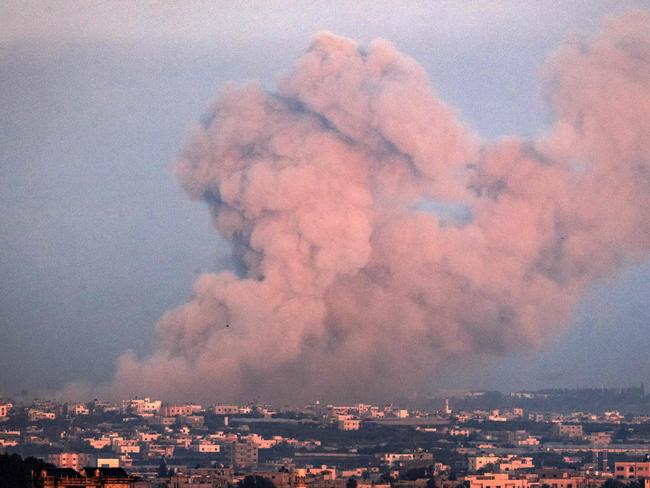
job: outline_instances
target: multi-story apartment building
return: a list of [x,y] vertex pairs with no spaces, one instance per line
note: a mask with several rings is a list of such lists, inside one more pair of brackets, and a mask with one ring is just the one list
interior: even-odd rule
[[257,465],[258,461],[258,446],[253,442],[248,441],[244,442],[233,442],[231,445],[231,464],[235,469],[248,468]]
[[614,475],[616,479],[630,479],[643,478],[650,479],[650,459],[642,462],[615,462]]
[[553,425],[553,433],[555,437],[562,438],[581,438],[583,435],[583,426],[580,424],[567,424],[559,423]]
[[50,463],[60,468],[70,468],[78,471],[82,468],[95,464],[95,458],[92,454],[69,452],[63,452],[65,453],[53,454],[48,455],[47,460]]

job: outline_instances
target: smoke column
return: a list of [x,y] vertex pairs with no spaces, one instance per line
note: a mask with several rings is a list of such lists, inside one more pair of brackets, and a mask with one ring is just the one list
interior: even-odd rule
[[[199,276],[189,302],[161,317],[155,353],[140,359],[129,353],[122,355],[111,387],[116,394],[151,393],[167,398],[226,399],[372,398],[400,395],[435,383],[446,365],[468,355],[480,357],[540,346],[570,325],[576,305],[591,283],[647,258],[650,246],[650,18],[634,12],[608,21],[602,32],[590,39],[573,39],[553,54],[543,69],[545,92],[557,120],[550,131],[535,140],[511,138],[485,142],[462,124],[452,108],[438,98],[420,65],[381,39],[364,46],[329,33],[319,33],[292,71],[279,81],[276,93],[268,93],[256,84],[225,89],[193,132],[175,167],[178,178],[191,198],[207,201],[217,230],[232,243],[234,270]],[[429,208],[467,208],[464,214],[451,218]]]

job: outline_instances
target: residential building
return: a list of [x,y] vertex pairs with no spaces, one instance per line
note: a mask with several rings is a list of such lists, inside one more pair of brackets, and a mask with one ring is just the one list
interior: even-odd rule
[[581,438],[583,435],[583,426],[580,424],[567,424],[560,423],[554,424],[552,430],[555,437],[562,438]]
[[238,414],[240,410],[239,406],[235,405],[215,405],[213,408],[213,412],[218,415],[227,415]]
[[5,417],[7,417],[13,405],[10,403],[0,403],[0,418]]
[[248,441],[243,442],[233,442],[230,447],[231,451],[231,464],[236,469],[252,467],[258,464],[258,447],[254,442]]
[[650,479],[650,461],[645,461],[641,462],[615,462],[614,475],[616,479],[632,479],[641,478]]
[[465,477],[466,481],[469,482],[469,488],[528,488],[529,483],[527,479],[521,478],[513,477],[505,473],[498,473],[494,474],[472,475]]
[[498,456],[492,455],[487,455],[485,456],[472,456],[468,457],[468,468],[470,472],[476,472],[483,468],[487,466],[491,466],[494,470],[498,469],[496,467],[500,459]]
[[96,467],[105,468],[116,468],[120,467],[120,462],[119,458],[107,457],[97,457],[95,465]]
[[345,431],[360,430],[361,421],[359,419],[351,418],[346,418],[338,420],[338,429]]
[[192,415],[195,411],[195,406],[187,404],[182,405],[164,405],[161,410],[161,415],[169,417],[186,416]]
[[141,399],[137,398],[123,401],[123,405],[122,408],[124,412],[134,413],[138,415],[151,415],[159,412],[162,406],[162,400],[152,400],[147,397]]
[[60,468],[69,468],[78,471],[83,467],[95,464],[95,458],[92,454],[69,452],[63,452],[65,453],[53,454],[49,454],[46,461]]

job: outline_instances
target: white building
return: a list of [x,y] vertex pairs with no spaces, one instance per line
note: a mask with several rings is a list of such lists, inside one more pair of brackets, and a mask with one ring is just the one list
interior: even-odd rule
[[152,400],[146,396],[145,398],[141,399],[136,398],[136,399],[127,400],[123,401],[123,411],[130,412],[134,413],[138,415],[153,414],[157,413],[161,410],[162,404],[162,400]]
[[86,405],[82,403],[78,403],[73,405],[72,406],[69,410],[70,413],[76,416],[85,415],[89,415],[90,411]]

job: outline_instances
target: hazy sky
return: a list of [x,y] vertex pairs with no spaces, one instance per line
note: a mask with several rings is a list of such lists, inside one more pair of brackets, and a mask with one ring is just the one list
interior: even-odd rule
[[[211,228],[207,209],[186,199],[171,173],[171,163],[186,138],[187,130],[227,81],[261,80],[267,88],[306,49],[313,34],[324,29],[365,42],[383,36],[424,66],[440,96],[458,108],[462,118],[488,140],[506,134],[530,135],[543,131],[550,118],[539,90],[538,71],[547,53],[574,32],[593,32],[605,15],[635,7],[650,11],[650,3],[641,1],[523,2],[260,2],[261,8],[238,2],[29,2],[9,0],[0,5],[0,294],[0,394],[58,386],[73,379],[108,380],[117,357],[128,348],[144,354],[153,348],[155,322],[165,311],[186,301],[195,275],[227,266],[228,249]],[[576,323],[567,336],[540,352],[494,361],[494,369],[480,377],[464,374],[449,379],[449,387],[490,386],[504,388],[645,382],[649,373],[650,263],[600,286],[583,301]]]

